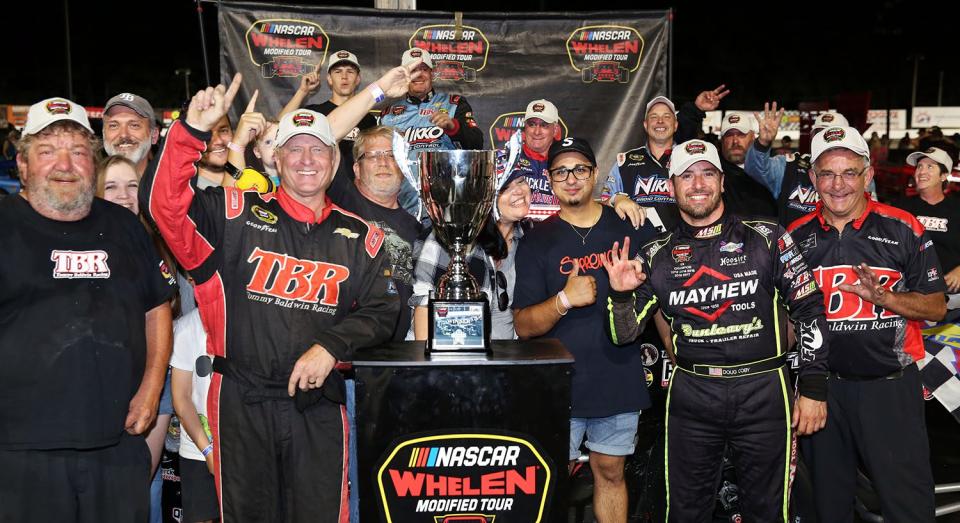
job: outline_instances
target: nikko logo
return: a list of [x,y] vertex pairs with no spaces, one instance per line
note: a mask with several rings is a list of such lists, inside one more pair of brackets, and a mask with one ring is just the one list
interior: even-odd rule
[[285,19],[269,19],[254,21],[246,32],[245,39],[251,62],[260,68],[261,74],[264,78],[283,77],[297,77],[310,73],[325,60],[329,45],[329,40],[322,27],[315,23],[301,20]]
[[449,522],[490,523],[496,520],[534,522],[542,521],[556,474],[552,464],[536,444],[521,436],[475,433],[433,435],[413,438],[391,446],[381,460],[376,477],[384,519],[389,523],[426,523]]
[[404,131],[404,137],[409,144],[413,147],[425,144],[431,144],[440,139],[444,133],[443,129],[437,126],[431,127],[410,127]]
[[[494,149],[503,149],[514,133],[518,130],[523,129],[524,123],[525,111],[518,111],[499,114],[489,129],[489,137]],[[555,136],[555,140],[562,140],[568,136],[568,128],[562,117],[558,120],[559,126],[559,135]]]
[[54,279],[104,279],[110,277],[110,269],[107,263],[108,255],[104,250],[84,251],[52,250],[50,259],[54,262],[53,275]]
[[246,287],[249,299],[290,308],[311,309],[310,304],[319,304],[329,306],[338,306],[340,286],[350,275],[349,269],[341,265],[315,261],[298,259],[287,255],[263,250],[256,247],[246,261],[254,266],[253,273]]
[[433,75],[435,80],[476,82],[477,74],[485,68],[489,51],[489,43],[482,31],[475,27],[446,24],[423,26],[417,29],[408,41],[409,48],[421,48],[430,52],[433,62]]
[[612,25],[599,25],[597,26],[587,26],[574,30],[566,41],[566,49],[572,68],[581,73],[581,80],[586,83],[596,82],[605,83],[628,83],[632,73],[639,69],[644,47],[644,40],[639,31],[632,27]]
[[[849,265],[841,266],[822,267],[814,269],[814,275],[817,283],[823,293],[826,306],[826,317],[829,322],[860,321],[869,321],[881,319],[898,318],[898,315],[863,299],[855,294],[839,290],[839,286],[844,284],[855,285],[859,283],[859,278]],[[903,278],[902,272],[887,268],[870,267],[878,276],[880,285],[888,292],[892,292],[895,287]]]

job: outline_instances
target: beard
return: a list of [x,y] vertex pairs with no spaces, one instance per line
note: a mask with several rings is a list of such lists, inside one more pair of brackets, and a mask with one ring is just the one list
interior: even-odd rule
[[95,194],[95,189],[93,177],[82,182],[76,190],[67,192],[57,190],[49,183],[35,185],[29,184],[29,198],[33,201],[64,214],[72,214],[82,210],[89,211]]
[[704,205],[699,207],[692,204],[687,197],[677,199],[677,203],[678,207],[681,211],[695,219],[702,219],[707,217],[713,213],[719,206],[721,201],[720,192],[714,194],[710,200],[706,201]]
[[119,146],[129,144],[135,144],[135,141],[126,139],[121,139],[114,144],[104,143],[104,149],[108,155],[119,155],[126,158],[135,164],[137,164],[146,157],[150,150],[151,146],[150,142],[147,140],[140,142],[135,149],[125,152],[121,152],[118,148]]
[[396,176],[388,180],[380,180],[374,175],[360,176],[360,181],[366,190],[375,195],[381,198],[389,198],[396,197],[400,191],[403,180],[402,176]]

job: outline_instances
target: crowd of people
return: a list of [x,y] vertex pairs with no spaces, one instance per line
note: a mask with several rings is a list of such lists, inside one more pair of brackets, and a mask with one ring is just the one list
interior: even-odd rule
[[[363,88],[361,60],[349,50],[335,51],[324,69],[304,75],[298,90],[278,116],[258,112],[255,93],[236,123],[227,117],[244,79],[198,91],[161,141],[153,106],[137,94],[119,93],[104,104],[102,137],[95,135],[82,106],[60,97],[34,103],[14,148],[23,191],[0,202],[8,251],[0,309],[5,365],[0,373],[0,521],[159,521],[158,461],[171,415],[179,417],[183,521],[356,521],[356,476],[351,383],[343,374],[356,350],[388,342],[429,338],[428,303],[450,259],[422,212],[420,190],[405,177],[397,142],[406,139],[411,157],[422,151],[483,148],[483,134],[465,97],[434,88],[431,53],[417,48],[405,51],[399,65]],[[875,200],[873,162],[876,149],[836,111],[818,115],[809,154],[773,150],[783,113],[774,102],[756,113],[726,113],[718,138],[705,140],[700,127],[706,112],[716,110],[729,91],[720,85],[679,106],[663,95],[641,103],[645,141],[611,159],[613,168],[604,174],[583,128],[562,137],[558,107],[542,97],[527,103],[517,163],[497,174],[494,206],[469,256],[468,268],[489,299],[493,339],[558,338],[573,355],[569,458],[571,466],[585,449],[595,480],[593,509],[599,521],[626,521],[628,494],[623,472],[649,399],[637,337],[654,328],[675,363],[667,402],[667,520],[710,521],[725,449],[737,470],[742,512],[746,521],[788,521],[792,449],[798,445],[812,476],[816,510],[821,521],[853,521],[857,466],[861,460],[879,494],[883,515],[893,521],[932,521],[933,487],[917,363],[924,356],[919,322],[942,320],[960,287],[959,208],[946,186],[957,152],[936,139],[907,156],[918,195],[889,204]],[[800,354],[797,383],[787,373],[787,353]],[[325,80],[332,97],[321,105],[310,102]]]

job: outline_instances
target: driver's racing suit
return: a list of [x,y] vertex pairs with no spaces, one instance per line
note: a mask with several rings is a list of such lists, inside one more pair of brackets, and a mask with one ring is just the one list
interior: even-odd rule
[[659,306],[672,329],[678,369],[671,378],[667,402],[667,508],[669,521],[710,521],[714,505],[724,448],[728,446],[736,468],[743,515],[745,521],[781,521],[787,519],[787,487],[791,458],[791,399],[787,382],[786,357],[779,305],[785,306],[797,330],[800,363],[799,393],[814,400],[826,400],[827,332],[821,291],[791,237],[774,220],[741,218],[727,212],[715,223],[705,227],[693,227],[684,222],[642,248],[639,255],[647,278],[635,292],[611,292],[608,301],[610,335],[617,345],[633,341]]

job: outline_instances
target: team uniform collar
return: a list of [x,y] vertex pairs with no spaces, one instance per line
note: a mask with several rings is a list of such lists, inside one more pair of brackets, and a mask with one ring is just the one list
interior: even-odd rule
[[536,161],[547,161],[547,154],[540,154],[529,148],[526,144],[522,144],[522,150],[525,155],[529,158]]
[[[869,193],[865,192],[867,204],[862,214],[855,220],[852,223],[855,230],[860,230],[864,222],[870,213],[875,209],[877,204],[871,197]],[[822,229],[826,231],[829,230],[830,226],[823,215],[823,203],[822,199],[816,203],[815,211],[814,211]]]
[[411,104],[415,104],[417,105],[425,103],[430,103],[435,95],[436,94],[434,89],[431,89],[422,100],[414,96],[410,95],[407,96],[407,101]]
[[319,217],[317,217],[314,211],[305,205],[299,202],[289,195],[282,186],[276,192],[278,201],[282,209],[295,220],[301,222],[312,224],[316,224],[325,220],[329,215],[332,209],[332,202],[328,195],[324,194],[324,207]]
[[731,222],[729,210],[725,207],[723,213],[716,221],[704,226],[695,226],[691,225],[681,218],[679,226],[680,230],[682,236],[699,239],[709,239],[719,237],[723,231],[723,228]]

